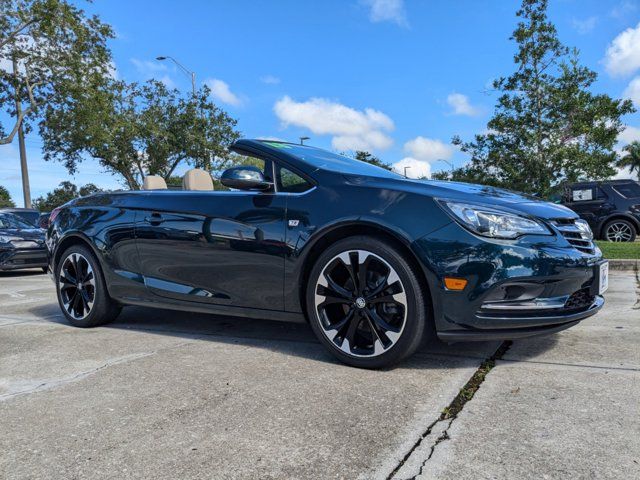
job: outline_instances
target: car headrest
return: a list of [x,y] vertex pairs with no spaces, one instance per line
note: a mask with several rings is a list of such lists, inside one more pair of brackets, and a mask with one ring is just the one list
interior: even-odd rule
[[209,173],[201,169],[191,169],[184,174],[183,179],[183,190],[200,191],[210,191],[214,190],[213,180]]
[[167,189],[167,185],[163,177],[153,175],[149,175],[144,178],[142,189],[145,190],[156,190]]

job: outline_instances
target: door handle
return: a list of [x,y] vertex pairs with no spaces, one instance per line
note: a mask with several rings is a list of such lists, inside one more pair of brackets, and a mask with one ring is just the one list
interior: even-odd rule
[[158,225],[165,221],[164,220],[161,214],[155,212],[150,215],[151,216],[145,216],[144,221],[151,224],[152,225]]

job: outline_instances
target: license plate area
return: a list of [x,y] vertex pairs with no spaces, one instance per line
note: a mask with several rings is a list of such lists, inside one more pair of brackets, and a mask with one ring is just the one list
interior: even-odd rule
[[594,277],[592,289],[592,294],[601,295],[607,291],[609,284],[609,261],[604,261],[597,264],[594,269]]

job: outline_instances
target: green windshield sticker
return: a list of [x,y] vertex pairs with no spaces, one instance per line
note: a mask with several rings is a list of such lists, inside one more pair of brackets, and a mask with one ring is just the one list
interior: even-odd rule
[[283,143],[275,142],[263,142],[275,148],[289,149],[292,148],[288,145]]

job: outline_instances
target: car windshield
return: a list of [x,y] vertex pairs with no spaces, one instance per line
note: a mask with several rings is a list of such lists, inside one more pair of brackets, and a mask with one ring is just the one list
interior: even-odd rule
[[625,198],[640,198],[640,184],[636,183],[627,183],[625,184],[617,185],[613,186],[614,190],[615,190]]
[[0,229],[30,229],[35,227],[25,222],[15,215],[11,214],[0,214]]
[[274,148],[280,149],[310,165],[319,169],[328,170],[339,173],[394,178],[404,178],[399,174],[371,164],[321,149],[308,146],[291,144],[282,142],[266,141],[264,143]]

